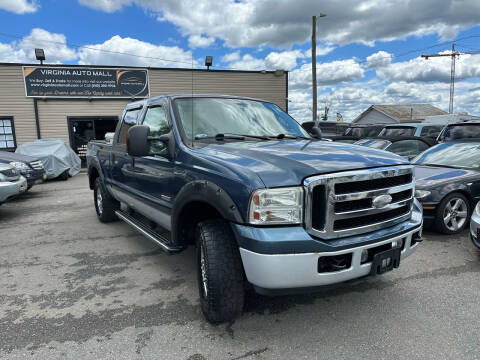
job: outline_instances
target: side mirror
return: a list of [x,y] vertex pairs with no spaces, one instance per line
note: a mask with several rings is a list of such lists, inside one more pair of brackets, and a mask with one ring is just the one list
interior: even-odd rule
[[145,125],[133,125],[128,131],[126,139],[126,148],[129,155],[135,157],[139,157],[148,156],[150,152],[150,148],[149,135],[150,130],[149,126]]

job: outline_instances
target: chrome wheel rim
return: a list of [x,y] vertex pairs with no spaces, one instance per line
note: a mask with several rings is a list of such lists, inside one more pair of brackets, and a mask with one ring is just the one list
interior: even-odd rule
[[200,253],[200,263],[201,277],[203,293],[204,297],[207,297],[208,293],[208,281],[207,268],[204,254],[204,250],[203,246],[201,246]]
[[468,214],[468,205],[463,199],[459,198],[452,198],[447,204],[444,210],[443,215],[443,219],[445,227],[449,230],[454,232],[458,231],[463,228],[466,222]]
[[100,191],[97,191],[96,199],[97,207],[99,214],[102,214],[103,210],[103,200],[102,195]]

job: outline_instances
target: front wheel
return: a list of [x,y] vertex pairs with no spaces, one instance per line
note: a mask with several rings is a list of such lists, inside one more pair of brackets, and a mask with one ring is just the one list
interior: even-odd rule
[[436,219],[436,229],[440,232],[447,234],[456,234],[462,231],[468,222],[470,214],[470,205],[468,200],[462,193],[453,193],[445,197],[437,208]]
[[245,294],[243,269],[238,247],[229,224],[223,220],[208,220],[198,224],[196,231],[198,284],[199,288],[201,309],[206,319],[212,323],[218,323],[232,321],[242,313]]
[[106,192],[104,187],[100,178],[96,178],[94,185],[94,201],[96,212],[98,217],[101,222],[111,222],[117,219],[115,211],[119,209],[120,205],[118,201],[113,198]]

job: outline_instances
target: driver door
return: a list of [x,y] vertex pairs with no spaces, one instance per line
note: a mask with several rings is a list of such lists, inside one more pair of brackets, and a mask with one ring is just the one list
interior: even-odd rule
[[[172,207],[173,193],[174,161],[168,158],[168,150],[166,146],[163,142],[154,139],[151,143],[150,155],[143,157],[136,157],[134,163],[134,171],[131,173],[134,178],[133,185],[136,194],[141,197],[143,214],[144,215],[168,230],[170,229],[170,216]],[[155,137],[167,134],[171,131],[171,125],[168,117],[165,104],[159,104],[147,108],[142,124],[150,126],[150,135]]]

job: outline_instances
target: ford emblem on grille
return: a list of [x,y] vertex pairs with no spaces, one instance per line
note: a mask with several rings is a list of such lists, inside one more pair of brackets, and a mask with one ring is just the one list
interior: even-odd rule
[[392,196],[387,194],[383,195],[381,195],[374,198],[373,197],[372,203],[373,207],[378,209],[386,207],[386,206],[392,202]]

